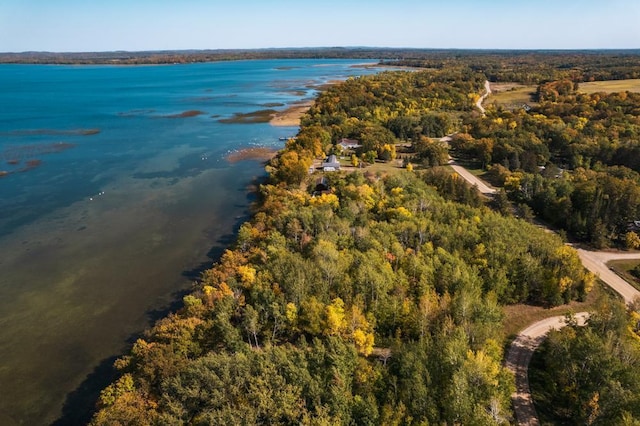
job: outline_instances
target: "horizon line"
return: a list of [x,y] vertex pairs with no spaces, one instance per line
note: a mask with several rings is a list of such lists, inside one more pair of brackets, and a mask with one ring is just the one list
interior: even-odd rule
[[287,51],[296,50],[300,51],[325,50],[363,50],[368,49],[372,50],[407,51],[489,51],[493,52],[497,51],[506,52],[582,52],[586,51],[590,52],[605,51],[640,51],[640,47],[630,48],[618,48],[614,47],[598,48],[484,48],[458,47],[397,47],[375,46],[308,46],[306,47],[270,47],[248,48],[193,48],[171,49],[129,50],[124,49],[104,50],[98,50],[94,51],[86,50],[71,51],[35,50],[13,51],[1,51],[0,55],[48,54],[98,54],[121,53],[151,53],[187,52],[194,53],[219,52],[232,52],[271,51]]

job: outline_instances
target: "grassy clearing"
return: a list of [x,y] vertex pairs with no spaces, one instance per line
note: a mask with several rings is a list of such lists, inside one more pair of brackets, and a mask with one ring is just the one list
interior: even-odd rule
[[528,86],[510,83],[491,84],[492,93],[485,102],[489,104],[495,102],[496,104],[505,108],[518,108],[525,104],[532,106],[536,106],[538,104],[533,100],[537,87],[533,85]]
[[631,285],[636,289],[640,290],[640,280],[632,275],[630,271],[640,264],[640,260],[614,260],[607,263],[607,266]]
[[509,344],[517,334],[517,333],[533,323],[553,316],[564,315],[569,312],[578,313],[576,312],[588,311],[593,309],[597,300],[606,290],[603,284],[598,281],[584,302],[572,302],[569,304],[559,306],[549,309],[543,307],[520,304],[504,306],[503,311],[505,315],[503,323],[504,325],[504,334]]
[[640,79],[629,79],[627,80],[616,80],[600,81],[583,83],[579,83],[578,92],[589,93],[604,92],[608,93],[629,91],[630,92],[640,92]]
[[373,173],[390,174],[398,173],[407,170],[402,167],[402,160],[395,160],[388,162],[382,162],[376,161],[376,163],[362,168],[356,168],[351,165],[350,161],[345,161],[341,160],[341,170],[350,172],[354,171],[359,170],[363,172]]

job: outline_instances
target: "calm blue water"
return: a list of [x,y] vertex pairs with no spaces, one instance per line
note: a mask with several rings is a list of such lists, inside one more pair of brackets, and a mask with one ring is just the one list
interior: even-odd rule
[[[287,104],[315,96],[318,84],[378,70],[353,67],[354,61],[328,60],[272,60],[165,66],[112,67],[108,66],[0,66],[0,355],[0,424],[47,424],[60,417],[66,400],[66,420],[77,407],[78,386],[90,383],[111,358],[126,349],[128,339],[147,326],[154,311],[163,309],[176,299],[179,292],[189,288],[192,275],[231,240],[234,229],[247,214],[249,184],[264,175],[263,166],[256,160],[230,164],[224,158],[230,151],[256,146],[280,147],[279,138],[296,134],[297,127],[273,127],[268,124],[222,124],[218,119],[268,108],[284,109]],[[202,111],[201,116],[169,118],[191,110]]]

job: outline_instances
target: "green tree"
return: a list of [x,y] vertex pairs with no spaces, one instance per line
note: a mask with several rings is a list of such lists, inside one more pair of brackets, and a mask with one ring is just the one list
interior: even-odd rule
[[289,185],[299,185],[308,174],[309,169],[312,163],[311,159],[294,151],[287,151],[279,156],[274,166],[276,171],[274,176],[278,181],[283,182]]

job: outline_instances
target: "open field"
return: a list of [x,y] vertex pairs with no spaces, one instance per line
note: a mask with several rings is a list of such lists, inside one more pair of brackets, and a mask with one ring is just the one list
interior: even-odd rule
[[637,266],[640,265],[640,260],[612,260],[607,263],[607,266],[618,275],[630,284],[636,289],[640,290],[640,281],[631,274],[630,271]]
[[537,87],[533,85],[523,85],[516,83],[491,83],[491,88],[492,92],[485,102],[488,104],[495,102],[500,106],[507,108],[517,108],[526,103],[532,106],[538,105],[533,100],[532,96],[535,94]]
[[578,92],[588,93],[605,92],[622,92],[626,91],[635,92],[640,92],[640,79],[628,79],[626,80],[616,80],[600,81],[584,83],[579,83]]
[[509,305],[503,307],[503,311],[505,315],[503,320],[505,337],[509,343],[518,332],[533,323],[543,319],[559,315],[563,315],[569,312],[577,313],[578,312],[589,311],[593,309],[597,300],[606,290],[601,282],[597,281],[592,290],[586,298],[585,302],[571,302],[570,304],[558,306],[550,309],[538,306],[527,305],[523,304]]
[[[406,170],[402,166],[402,160],[395,160],[388,162],[384,162],[376,161],[376,163],[363,167],[352,167],[350,159],[339,157],[340,167],[340,171],[349,173],[358,170],[362,171],[364,173],[376,173],[389,174],[396,173]],[[322,160],[316,159],[313,164],[313,166],[318,172],[322,172],[321,167]],[[331,174],[335,172],[327,172]]]

